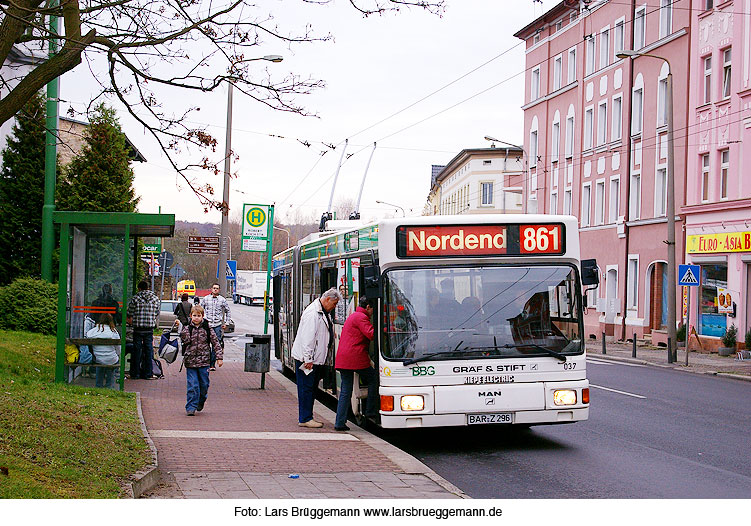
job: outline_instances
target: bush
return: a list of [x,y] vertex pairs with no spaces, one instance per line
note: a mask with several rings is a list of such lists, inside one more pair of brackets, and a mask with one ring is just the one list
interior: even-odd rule
[[678,328],[676,333],[677,341],[680,342],[684,342],[686,339],[686,326],[682,323]]
[[749,328],[745,335],[745,348],[747,351],[751,351],[751,328]]
[[29,278],[19,278],[6,286],[0,288],[0,328],[7,330],[16,330],[33,332],[45,334],[55,334],[57,323],[57,298],[58,286],[39,279]]
[[722,338],[722,343],[724,347],[729,348],[735,348],[737,340],[737,329],[734,324],[729,328],[728,328]]

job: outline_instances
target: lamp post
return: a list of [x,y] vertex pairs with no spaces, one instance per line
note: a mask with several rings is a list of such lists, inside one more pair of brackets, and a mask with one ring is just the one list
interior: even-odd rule
[[287,249],[289,249],[290,245],[290,231],[287,229],[286,229],[279,227],[274,226],[273,228],[276,230],[284,231],[287,235]]
[[677,286],[676,279],[675,226],[675,189],[674,166],[674,134],[673,111],[673,85],[672,70],[669,60],[661,56],[631,51],[623,51],[617,54],[617,58],[635,58],[641,56],[662,60],[668,65],[668,73],[666,81],[666,104],[668,135],[668,166],[666,180],[666,196],[667,204],[666,208],[667,222],[667,254],[668,266],[667,270],[668,284],[668,310],[667,314],[668,348],[668,364],[677,361],[676,320],[676,296]]
[[[484,139],[491,142],[491,148],[495,146],[493,143],[497,142],[521,150],[523,154],[523,162],[524,166],[523,171],[525,175],[524,178],[527,182],[529,178],[528,169],[529,164],[528,161],[528,157],[526,151],[523,146],[515,145],[515,144],[500,140],[486,135]],[[527,204],[529,192],[528,190],[527,196],[523,200],[523,212],[527,214]],[[504,200],[503,207],[505,212],[506,206],[506,201],[505,184],[504,187],[504,192],[503,196]]]
[[[232,115],[233,83],[228,80],[228,91],[226,127],[226,141],[224,167],[224,181],[222,211],[221,230],[220,235],[222,240],[228,236],[229,191],[230,182],[231,146]],[[219,275],[220,294],[226,297],[227,289],[226,271],[220,269],[226,269],[227,263],[227,253],[224,242],[221,242],[220,247]],[[277,63],[282,61],[283,57],[279,55],[268,55],[261,57],[241,60],[237,63],[264,60]]]
[[398,205],[386,202],[380,200],[376,200],[376,203],[382,204],[395,207],[400,209],[403,215],[403,217],[407,217],[406,216],[404,208]]

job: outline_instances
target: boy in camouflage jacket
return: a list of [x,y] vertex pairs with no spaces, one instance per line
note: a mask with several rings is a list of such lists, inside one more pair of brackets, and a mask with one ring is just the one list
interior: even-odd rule
[[216,366],[221,367],[223,363],[223,350],[214,332],[208,327],[208,322],[204,320],[204,309],[199,305],[194,305],[191,310],[191,322],[184,327],[180,335],[183,346],[184,362],[187,377],[186,412],[187,416],[194,416],[196,411],[200,412],[204,407],[209,387],[209,375],[210,357],[212,346],[216,353],[217,359]]

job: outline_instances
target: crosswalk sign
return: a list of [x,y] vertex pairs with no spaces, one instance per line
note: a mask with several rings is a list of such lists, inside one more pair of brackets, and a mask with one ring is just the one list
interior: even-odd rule
[[699,280],[701,269],[700,265],[695,265],[681,264],[679,267],[679,279],[678,286],[690,286],[699,287]]
[[[227,260],[226,263],[225,273],[227,281],[231,281],[236,279],[237,269],[237,260]],[[219,260],[217,260],[217,279],[220,279],[219,268]]]

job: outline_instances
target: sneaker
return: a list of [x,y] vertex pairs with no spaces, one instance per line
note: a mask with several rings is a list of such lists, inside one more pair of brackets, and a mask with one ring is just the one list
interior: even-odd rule
[[315,421],[316,420],[311,420],[306,422],[298,423],[298,426],[302,427],[313,428],[319,428],[323,427],[323,423]]
[[333,428],[337,431],[342,431],[342,432],[346,431],[350,431],[350,429],[348,426],[344,425],[345,426],[336,426]]
[[206,401],[200,401],[197,406],[196,409],[196,411],[200,412],[204,408],[205,402]]
[[209,371],[216,371],[216,368],[214,367],[210,367]]
[[195,411],[188,411],[186,412],[187,416],[193,416],[195,415]]

